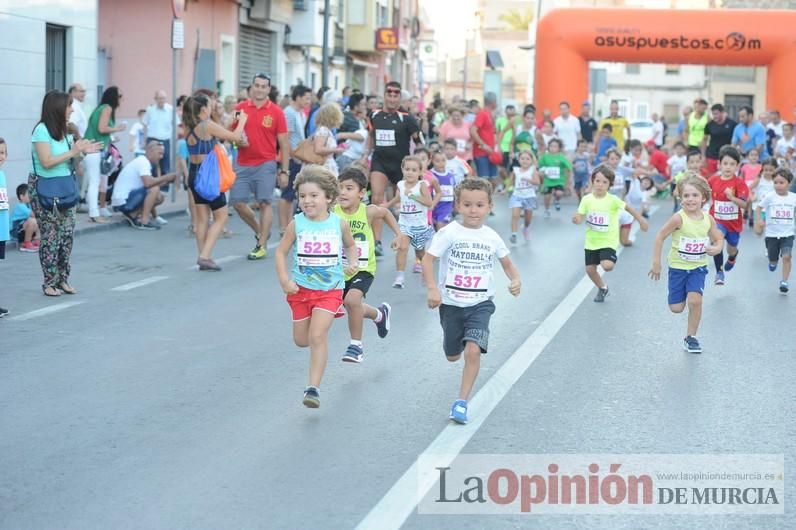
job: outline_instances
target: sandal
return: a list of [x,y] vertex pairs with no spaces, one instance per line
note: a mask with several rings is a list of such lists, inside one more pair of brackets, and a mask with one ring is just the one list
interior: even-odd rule
[[42,286],[43,294],[46,296],[52,297],[56,297],[61,296],[61,293],[54,287],[48,287]]
[[88,217],[89,221],[93,223],[100,224],[104,224],[108,223],[107,219],[103,217]]
[[76,289],[72,287],[72,286],[65,282],[62,282],[58,287],[64,294],[73,295],[77,294],[77,293]]
[[197,263],[200,271],[222,271],[221,267],[216,264],[212,259],[198,258]]

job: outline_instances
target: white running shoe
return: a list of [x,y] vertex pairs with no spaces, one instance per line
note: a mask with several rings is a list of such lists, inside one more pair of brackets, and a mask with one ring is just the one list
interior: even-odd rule
[[104,208],[100,208],[100,216],[109,218],[113,216],[113,213],[106,207]]
[[169,223],[168,222],[165,218],[164,218],[160,216],[155,217],[155,221],[158,225],[163,226]]

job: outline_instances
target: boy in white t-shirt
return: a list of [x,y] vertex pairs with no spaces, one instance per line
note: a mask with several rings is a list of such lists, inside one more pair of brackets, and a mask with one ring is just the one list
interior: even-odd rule
[[[492,207],[492,186],[486,179],[465,179],[456,189],[455,194],[456,209],[462,214],[462,220],[452,222],[435,234],[422,262],[424,280],[428,288],[428,306],[432,309],[439,307],[441,324],[443,331],[443,350],[449,362],[456,362],[464,354],[464,366],[459,396],[452,405],[449,418],[461,425],[467,422],[467,401],[480,368],[480,354],[488,352],[489,320],[495,309],[493,271],[498,260],[510,281],[509,292],[518,297],[521,287],[519,272],[511,262],[506,244],[494,230],[483,224]],[[438,281],[434,277],[434,262],[441,258]]]
[[[783,265],[782,272],[782,280],[779,286],[780,293],[786,294],[789,290],[788,281],[792,265],[791,255],[794,242],[795,229],[794,224],[794,213],[796,209],[796,193],[790,192],[789,187],[793,179],[793,174],[786,168],[780,168],[775,171],[773,179],[774,183],[774,192],[766,195],[758,204],[756,210],[756,232],[761,233],[765,227],[765,241],[769,262],[769,271],[774,272],[781,256]],[[761,214],[765,210],[765,221]]]
[[674,183],[674,177],[687,169],[687,165],[686,148],[683,142],[677,142],[674,147],[674,153],[667,161],[670,182]]
[[796,149],[796,137],[794,137],[793,129],[793,125],[785,122],[782,126],[783,135],[777,140],[775,148],[775,157],[788,160],[792,158]]
[[136,157],[145,153],[146,141],[146,129],[142,119],[146,113],[146,110],[142,109],[138,111],[138,121],[132,125],[129,131],[129,149]]
[[468,164],[457,156],[457,144],[455,139],[448,139],[444,142],[443,149],[446,159],[446,171],[453,173],[457,184],[461,183],[466,177],[473,175],[473,170]]

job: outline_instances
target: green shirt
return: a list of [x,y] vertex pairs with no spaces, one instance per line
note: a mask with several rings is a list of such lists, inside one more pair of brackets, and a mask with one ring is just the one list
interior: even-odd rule
[[572,165],[563,153],[555,153],[545,152],[539,160],[539,170],[544,176],[543,185],[546,189],[554,186],[564,186],[567,181],[567,172],[572,170]]
[[[106,104],[102,104],[95,109],[90,116],[84,138],[97,142],[103,142],[103,149],[107,148],[110,142],[110,133],[106,134],[100,133],[98,128],[100,116],[103,109],[109,106]],[[115,124],[112,116],[109,120],[108,127],[113,128]]]
[[[500,140],[500,147],[502,152],[506,153],[510,152],[511,148],[511,143],[513,135],[513,123],[511,126],[507,128]],[[501,116],[496,120],[495,125],[496,130],[499,134],[501,130],[509,124],[508,118],[505,116]]]
[[585,217],[587,228],[585,238],[585,250],[597,250],[607,248],[618,249],[620,241],[619,215],[621,211],[625,209],[625,202],[614,195],[608,194],[599,198],[590,193],[581,199],[578,209],[578,213]]
[[705,131],[708,121],[708,115],[706,111],[698,120],[696,117],[695,112],[692,112],[688,119],[688,146],[699,147],[705,135]]
[[[375,276],[376,269],[375,242],[372,229],[368,222],[367,211],[366,205],[360,204],[358,209],[354,214],[350,215],[345,213],[339,204],[334,207],[334,213],[349,223],[352,236],[356,244],[359,257],[359,272],[367,272]],[[353,276],[345,275],[345,281],[350,280]],[[343,256],[343,264],[346,265],[346,258]]]
[[701,210],[702,220],[692,220],[682,209],[678,212],[682,222],[681,226],[672,233],[672,243],[668,258],[669,268],[687,270],[691,270],[708,265],[708,258],[706,251],[710,243],[709,236],[711,225],[710,216]]
[[[73,140],[72,135],[68,135],[60,141],[53,139],[46,127],[44,123],[40,123],[34,128],[31,139],[31,143],[48,143],[50,147],[50,152],[52,157],[57,157],[70,151]],[[46,178],[64,176],[69,176],[72,172],[71,159],[60,163],[50,168],[44,168],[41,163],[37,152],[34,145],[32,146],[33,166],[34,172],[41,177]]]

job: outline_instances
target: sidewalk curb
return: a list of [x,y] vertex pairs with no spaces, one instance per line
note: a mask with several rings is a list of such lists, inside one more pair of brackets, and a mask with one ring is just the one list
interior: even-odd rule
[[[91,224],[75,229],[74,234],[75,239],[79,238],[83,236],[101,232],[113,230],[126,227],[129,227],[129,223],[123,218],[118,218],[114,217],[110,222],[99,224]],[[169,219],[187,215],[184,209],[168,212],[164,212],[160,214],[163,218]],[[15,240],[10,240],[6,242],[6,249],[18,249],[18,242]]]

